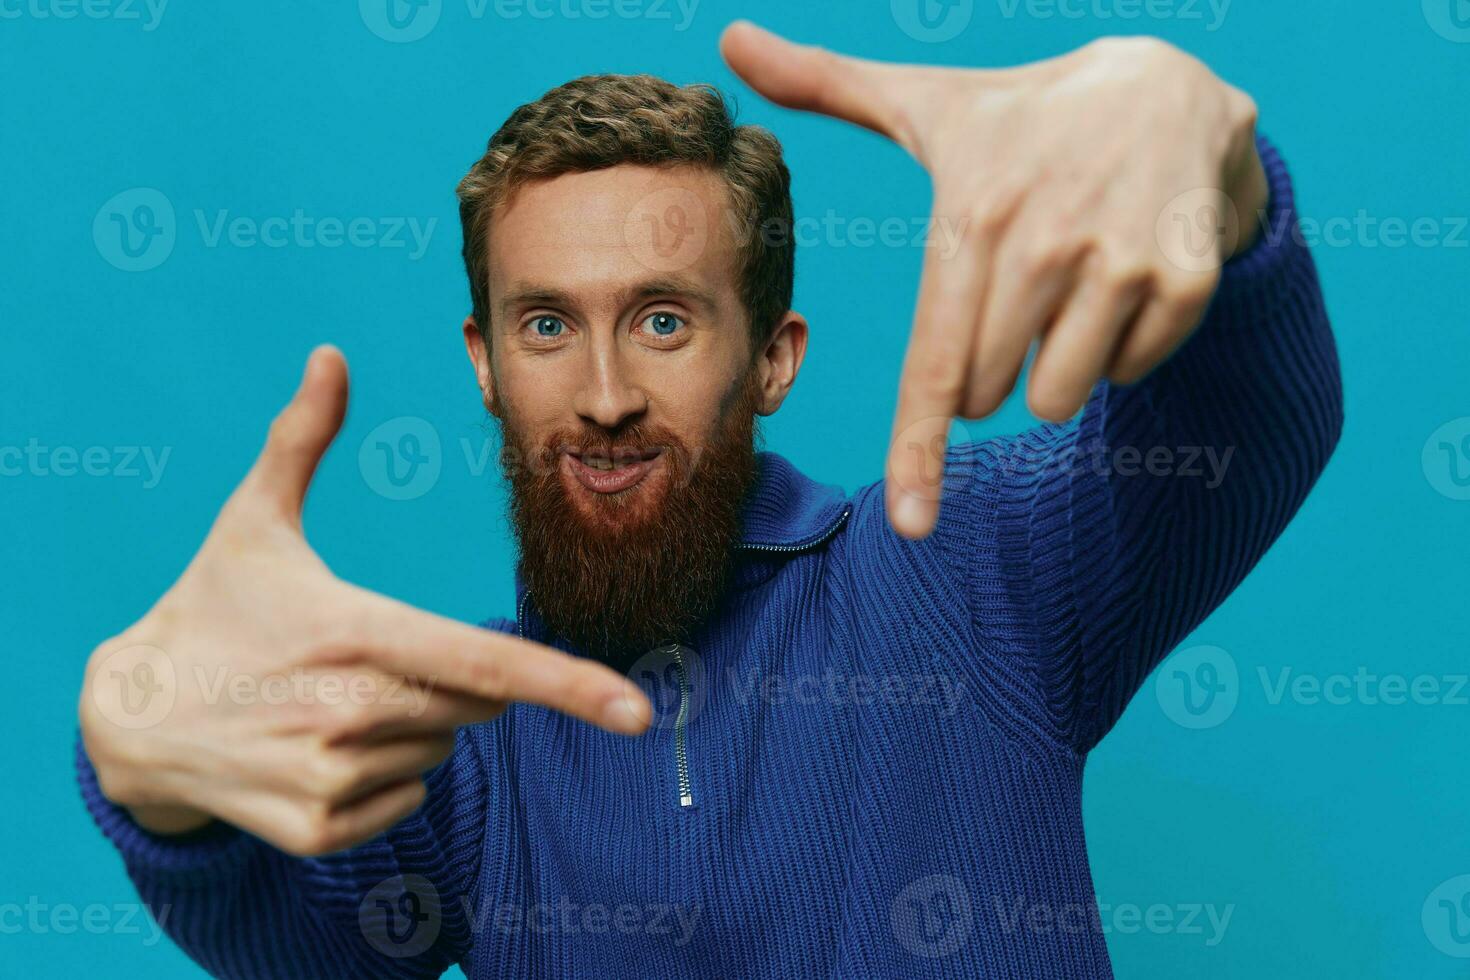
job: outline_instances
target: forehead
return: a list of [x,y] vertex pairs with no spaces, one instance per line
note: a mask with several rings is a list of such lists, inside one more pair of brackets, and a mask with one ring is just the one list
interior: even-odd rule
[[492,306],[507,287],[546,287],[568,292],[615,290],[653,278],[685,278],[701,284],[705,289],[732,298],[737,294],[734,280],[737,230],[730,216],[728,189],[719,175],[710,169],[684,165],[663,167],[623,164],[599,170],[566,174],[522,185],[491,219],[487,252]]

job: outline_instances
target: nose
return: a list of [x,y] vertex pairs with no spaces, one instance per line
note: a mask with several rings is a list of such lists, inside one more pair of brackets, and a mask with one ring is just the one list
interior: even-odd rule
[[610,430],[636,420],[648,410],[648,400],[646,392],[626,362],[626,356],[612,343],[590,345],[588,352],[590,360],[583,383],[578,389],[573,401],[573,408],[584,420]]

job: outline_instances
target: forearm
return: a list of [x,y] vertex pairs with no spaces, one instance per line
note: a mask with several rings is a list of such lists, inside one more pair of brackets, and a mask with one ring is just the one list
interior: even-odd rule
[[[105,798],[80,741],[77,747],[77,774],[84,801],[101,829],[119,851],[135,887],[164,931],[190,956],[213,975],[224,977],[286,976],[341,977],[377,976],[438,977],[469,942],[460,897],[469,893],[478,864],[478,837],[453,831],[452,813],[480,799],[448,763],[426,779],[431,789],[426,804],[392,830],[350,850],[317,858],[297,858],[225,823],[213,820],[203,827],[167,836],[143,828],[126,809]],[[434,911],[433,936],[397,917],[403,903]],[[409,937],[390,935],[384,927],[406,927]]]
[[[1099,385],[1078,422],[1021,442],[1012,464],[1033,496],[1003,519],[1031,546],[1028,558],[1049,591],[1034,594],[1044,671],[1073,688],[1073,739],[1086,748],[1107,732],[1150,669],[1238,585],[1296,512],[1336,444],[1342,420],[1342,393],[1336,353],[1311,257],[1294,235],[1290,184],[1284,166],[1268,145],[1263,151],[1272,194],[1257,242],[1227,263],[1218,289],[1199,328],[1176,354],[1136,386]],[[1039,534],[1035,527],[1065,514],[1067,534]]]

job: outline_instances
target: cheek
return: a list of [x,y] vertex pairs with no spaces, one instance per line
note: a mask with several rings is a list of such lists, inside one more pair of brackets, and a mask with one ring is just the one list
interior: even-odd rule
[[729,410],[725,400],[731,383],[724,378],[710,378],[699,382],[678,383],[666,389],[655,402],[654,422],[670,429],[690,447],[701,446],[711,441],[722,425],[724,411]]
[[506,364],[497,367],[495,390],[501,411],[514,420],[522,430],[539,431],[549,426],[565,425],[571,410],[573,391],[566,371],[552,370],[550,365],[536,364],[508,357]]

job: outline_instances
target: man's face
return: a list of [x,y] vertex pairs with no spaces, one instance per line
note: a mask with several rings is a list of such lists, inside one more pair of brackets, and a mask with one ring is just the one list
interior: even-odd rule
[[522,570],[541,615],[562,635],[602,656],[636,654],[657,642],[681,639],[717,600],[739,532],[740,505],[754,475],[754,416],[775,410],[794,376],[806,327],[790,315],[769,344],[753,349],[748,312],[739,294],[733,226],[724,218],[728,194],[719,175],[698,168],[622,165],[526,184],[493,217],[488,250],[490,314],[487,351],[472,320],[465,324],[466,341],[489,409],[501,421]]

